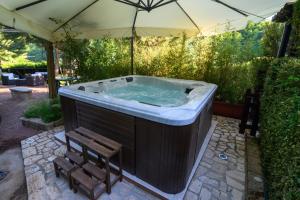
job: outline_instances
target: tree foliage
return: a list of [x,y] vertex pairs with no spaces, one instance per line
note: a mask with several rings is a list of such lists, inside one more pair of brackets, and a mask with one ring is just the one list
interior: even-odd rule
[[[33,45],[30,46],[30,44],[34,44],[36,52],[33,52],[35,56],[38,51],[40,52],[42,48],[42,42],[41,40],[26,33],[20,32],[16,32],[13,31],[9,32],[0,32],[0,67],[4,60],[8,62],[16,59],[21,61],[22,62],[27,62],[26,58],[25,58],[28,52],[31,52],[32,48]],[[36,61],[43,61],[41,60],[33,60]],[[0,27],[0,31],[2,29],[1,25]]]
[[[217,84],[219,87],[216,98],[233,103],[241,102],[246,89],[253,86],[254,78],[254,68],[252,62],[256,57],[267,55],[270,56],[275,52],[272,48],[276,48],[271,37],[268,39],[264,37],[265,33],[272,35],[278,36],[281,29],[276,25],[265,22],[257,24],[249,22],[246,28],[240,31],[229,31],[222,34],[206,37],[197,37],[187,38],[184,34],[180,37],[137,37],[134,46],[134,64],[136,73],[142,75],[170,77],[175,78],[201,80]],[[63,51],[63,65],[66,72],[71,72],[82,77],[82,81],[94,80],[130,74],[130,41],[128,38],[120,39],[113,39],[105,38],[94,40],[75,40],[66,27],[66,38],[56,45]],[[230,30],[230,24],[228,24],[228,30]],[[272,49],[272,54],[268,51]]]

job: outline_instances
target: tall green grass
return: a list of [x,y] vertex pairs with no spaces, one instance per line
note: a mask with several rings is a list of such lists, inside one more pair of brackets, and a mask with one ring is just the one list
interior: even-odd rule
[[62,116],[61,107],[58,97],[57,99],[51,100],[45,100],[35,103],[27,108],[24,113],[24,116],[27,118],[41,118],[42,121],[46,123],[55,121],[61,119]]

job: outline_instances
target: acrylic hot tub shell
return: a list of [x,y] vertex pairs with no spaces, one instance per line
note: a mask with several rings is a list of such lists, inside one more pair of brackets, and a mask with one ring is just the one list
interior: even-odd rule
[[[206,134],[210,127],[212,115],[212,102],[216,87],[215,85],[202,82],[158,78],[154,77],[130,76],[134,79],[141,79],[167,81],[171,83],[180,84],[194,88],[190,94],[186,103],[180,106],[174,107],[161,107],[149,105],[133,101],[128,101],[86,91],[79,91],[78,87],[98,84],[99,81],[65,87],[59,90],[65,122],[66,131],[72,130],[80,126],[86,127],[123,144],[123,161],[125,170],[166,193],[175,194],[181,192],[185,187],[194,164]],[[120,77],[101,81],[109,87],[113,87],[117,84],[127,84],[126,77]],[[205,93],[200,89],[196,87],[206,87]]]

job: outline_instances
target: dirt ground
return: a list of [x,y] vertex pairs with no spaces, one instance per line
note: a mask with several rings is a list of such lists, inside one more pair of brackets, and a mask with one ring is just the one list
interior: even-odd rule
[[26,107],[30,104],[39,99],[46,98],[48,89],[45,87],[32,87],[33,91],[32,99],[28,101],[12,100],[9,88],[13,86],[8,87],[6,86],[0,85],[0,114],[1,118],[0,129],[0,152],[19,145],[20,141],[30,136],[37,134],[37,131],[29,128],[23,127],[21,122],[19,119],[22,115]]
[[40,87],[31,87],[33,91],[32,99],[25,101],[16,100],[12,100],[9,88],[15,86],[10,86],[8,87],[1,84],[0,87],[0,114],[1,118],[0,127],[0,170],[9,172],[6,178],[0,181],[0,199],[7,200],[27,200],[27,190],[25,177],[24,172],[23,160],[20,145],[20,141],[26,138],[36,134],[39,132],[30,128],[23,127],[20,118],[27,106],[39,100],[47,98],[48,90],[46,86]]

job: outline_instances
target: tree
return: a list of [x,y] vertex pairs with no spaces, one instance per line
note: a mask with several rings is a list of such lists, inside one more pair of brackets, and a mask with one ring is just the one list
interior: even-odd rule
[[276,57],[281,39],[283,28],[282,24],[278,23],[266,23],[264,34],[263,39],[262,37],[262,42],[264,54],[265,56]]
[[27,43],[32,43],[41,44],[41,40],[26,33],[14,31],[10,31],[14,29],[12,29],[6,28],[2,26],[2,28],[0,25],[0,29],[2,32],[0,31],[0,67],[1,65],[1,61],[4,61],[10,59],[8,58],[13,58],[19,56],[23,54],[27,51]]

